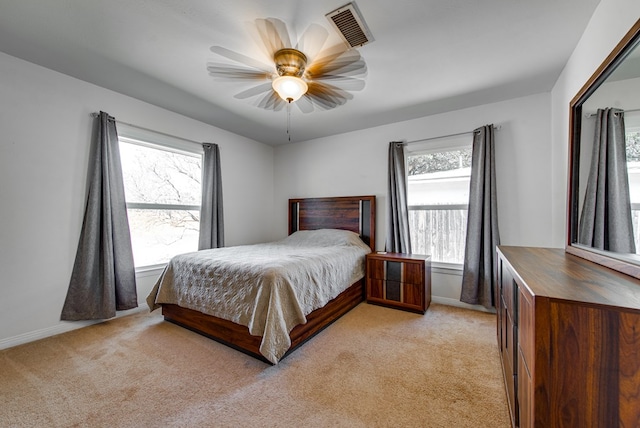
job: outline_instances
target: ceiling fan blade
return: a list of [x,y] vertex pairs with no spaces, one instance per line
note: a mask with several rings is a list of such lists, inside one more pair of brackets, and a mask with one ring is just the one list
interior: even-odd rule
[[272,86],[270,82],[268,82],[251,88],[234,95],[234,98],[241,99],[246,99],[272,90]]
[[294,104],[304,113],[310,113],[314,111],[314,107],[313,103],[310,98],[311,97],[305,96],[303,96],[297,100]]
[[352,91],[358,91],[363,90],[365,86],[365,82],[363,79],[350,77],[341,75],[322,75],[313,80],[317,81],[326,82],[343,90]]
[[361,75],[366,74],[367,69],[366,64],[358,52],[354,49],[350,50],[346,50],[329,52],[323,52],[319,58],[312,62],[307,68],[307,74],[312,78],[326,74]]
[[322,110],[329,110],[334,108],[341,104],[338,103],[333,100],[327,99],[308,93],[301,98],[305,98],[316,107]]
[[248,66],[262,71],[266,73],[274,73],[275,71],[274,66],[265,64],[259,61],[252,58],[236,52],[230,50],[220,46],[211,46],[210,50],[215,53],[231,60]]
[[269,110],[280,111],[285,107],[287,103],[283,100],[279,96],[275,91],[272,91],[261,98],[257,104],[258,107]]
[[294,48],[304,53],[307,57],[309,62],[313,62],[313,60],[318,54],[320,52],[329,36],[329,32],[323,27],[317,24],[310,24],[301,36]]
[[315,81],[309,83],[309,88],[305,96],[308,96],[312,102],[324,109],[330,109],[345,104],[349,100],[353,98],[353,95],[332,85]]
[[271,57],[279,50],[292,47],[288,31],[285,23],[277,18],[268,18],[264,19],[256,19],[256,26],[260,39],[266,48],[269,55]]
[[206,66],[211,76],[221,78],[239,79],[246,80],[265,80],[271,78],[271,73],[250,69],[231,66],[224,64],[210,63]]
[[316,67],[322,64],[326,64],[330,63],[334,61],[345,53],[347,49],[344,45],[340,44],[339,45],[335,45],[323,50],[318,54],[317,58],[308,65],[308,69],[314,65],[312,64],[316,64]]
[[335,75],[339,75],[357,77],[365,77],[367,74],[367,68],[366,64],[362,58],[356,61],[346,60],[345,61],[339,60],[325,69],[321,75],[327,75],[325,74]]

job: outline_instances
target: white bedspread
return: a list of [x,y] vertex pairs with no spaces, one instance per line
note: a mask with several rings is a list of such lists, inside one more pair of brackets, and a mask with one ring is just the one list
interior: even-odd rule
[[306,323],[306,315],[321,307],[364,276],[364,255],[371,250],[355,233],[341,230],[324,229],[312,231],[299,231],[280,241],[270,243],[205,250],[176,256],[168,264],[146,301],[153,311],[163,303],[175,304],[247,326],[251,335],[262,336],[260,352],[275,365],[291,346],[289,333],[297,324]]

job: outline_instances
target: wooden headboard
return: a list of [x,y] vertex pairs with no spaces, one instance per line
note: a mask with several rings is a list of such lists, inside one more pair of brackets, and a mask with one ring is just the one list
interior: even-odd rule
[[308,198],[289,199],[289,235],[299,230],[330,229],[341,229],[348,230],[358,233],[363,241],[375,252],[375,215],[376,211],[374,194],[368,196]]

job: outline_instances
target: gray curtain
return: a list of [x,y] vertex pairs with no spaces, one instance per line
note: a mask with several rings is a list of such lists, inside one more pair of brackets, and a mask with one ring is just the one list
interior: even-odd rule
[[625,253],[636,253],[634,241],[626,157],[625,128],[623,110],[608,108],[598,110],[597,114],[591,163],[585,194],[585,198],[580,218],[578,242],[598,249]]
[[202,200],[200,218],[199,250],[215,248],[219,248],[224,246],[224,232],[223,209],[222,187],[219,148],[217,144],[208,144],[203,144],[204,155],[202,179]]
[[498,224],[496,189],[494,134],[494,125],[487,125],[474,130],[472,154],[472,163],[466,240],[461,297],[460,301],[471,304],[479,304],[489,308],[494,307],[494,286],[497,264],[496,248],[500,242]]
[[411,253],[411,247],[408,214],[407,191],[407,180],[405,170],[405,164],[404,143],[400,142],[391,142],[389,145],[388,162],[388,190],[386,210],[387,224],[386,251],[390,252]]
[[138,307],[134,264],[126,206],[117,132],[114,118],[101,111],[97,120],[97,126],[89,171],[89,190],[81,233],[66,299],[61,314],[61,320],[77,320],[104,319],[114,317],[117,311]]

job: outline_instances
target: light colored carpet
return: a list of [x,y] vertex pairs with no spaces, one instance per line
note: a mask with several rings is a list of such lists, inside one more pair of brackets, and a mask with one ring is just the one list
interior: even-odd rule
[[209,339],[162,320],[159,311],[120,318],[28,344],[0,351],[0,426],[21,427],[210,427],[275,426],[291,427],[509,427],[509,418],[496,341],[495,315],[433,304],[424,316],[362,303],[275,366],[270,366]]

